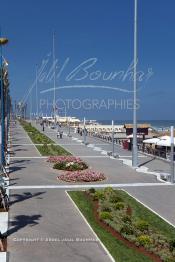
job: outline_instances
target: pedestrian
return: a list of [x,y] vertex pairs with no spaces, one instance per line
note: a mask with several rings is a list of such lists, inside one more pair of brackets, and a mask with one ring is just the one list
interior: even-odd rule
[[4,252],[4,246],[3,241],[5,237],[1,232],[0,230],[0,248],[1,252]]
[[60,138],[60,132],[61,131],[57,130],[57,140],[58,138],[59,136]]
[[60,133],[60,139],[62,139],[63,135],[63,131],[58,132]]

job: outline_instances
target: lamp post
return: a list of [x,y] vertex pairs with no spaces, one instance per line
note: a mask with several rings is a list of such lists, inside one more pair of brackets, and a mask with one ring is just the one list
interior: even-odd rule
[[37,120],[38,116],[38,68],[36,64],[36,124],[37,122],[38,118]]
[[137,2],[138,4],[137,0],[135,0],[134,13],[134,87],[133,94],[134,92],[133,114],[133,139],[132,156],[132,165],[133,167],[137,167],[138,165],[138,156],[137,139],[137,74],[136,76],[137,72]]
[[175,182],[174,173],[174,128],[175,127],[171,126],[171,182],[174,183]]
[[53,32],[53,55],[52,53],[53,59],[53,109],[54,121],[54,125],[56,125],[56,75],[55,60],[55,32]]
[[114,158],[114,121],[112,119],[112,155]]
[[71,137],[70,132],[70,117],[68,120],[68,137]]
[[85,146],[86,144],[86,120],[84,116],[83,126],[83,130],[84,142],[83,140]]
[[1,169],[5,164],[5,114],[4,97],[4,91],[3,74],[3,61],[2,50],[2,46],[8,43],[8,39],[6,38],[1,38],[0,36],[0,73],[1,79],[0,83],[1,99]]
[[30,92],[30,121],[32,121],[32,89]]
[[9,88],[7,91],[6,103],[7,105],[7,113],[6,111],[7,117],[6,115],[7,120],[6,135],[6,140],[7,138],[6,143],[7,143],[6,146],[7,149],[6,150],[7,155],[6,158],[6,164],[5,168],[8,175],[9,173],[10,157],[10,121],[11,105],[11,100],[9,92]]

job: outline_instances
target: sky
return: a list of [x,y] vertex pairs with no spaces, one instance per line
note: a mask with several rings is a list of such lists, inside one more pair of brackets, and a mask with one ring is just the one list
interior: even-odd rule
[[[85,117],[91,119],[119,119],[132,119],[133,83],[133,76],[134,10],[134,0],[67,0],[33,1],[19,0],[13,1],[7,0],[1,2],[1,13],[0,22],[2,35],[9,38],[9,44],[3,48],[3,55],[9,63],[9,73],[11,93],[13,101],[22,101],[27,103],[28,113],[36,114],[37,109],[36,97],[38,97],[39,114],[51,114],[53,110],[54,85],[53,72],[53,31],[55,36],[56,103],[58,115],[73,115],[81,118]],[[175,102],[175,33],[174,29],[175,19],[174,13],[175,7],[175,0],[138,0],[138,49],[137,78],[138,120],[150,119],[161,120],[175,119],[174,110]],[[36,67],[37,69],[37,96],[36,93]]]

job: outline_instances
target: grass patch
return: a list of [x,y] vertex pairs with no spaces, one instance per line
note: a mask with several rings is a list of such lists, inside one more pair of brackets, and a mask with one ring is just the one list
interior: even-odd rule
[[175,228],[170,225],[167,223],[165,221],[155,214],[141,204],[131,197],[125,192],[121,190],[117,190],[119,196],[125,200],[132,209],[133,211],[133,215],[141,220],[145,220],[154,228],[165,236],[171,239],[175,239]]
[[66,156],[71,155],[71,153],[67,151],[62,147],[54,144],[56,143],[45,135],[40,132],[34,127],[29,123],[23,120],[21,120],[20,123],[31,139],[34,144],[44,144],[42,145],[38,145],[36,146],[40,153],[44,156]]
[[97,223],[94,218],[93,209],[92,203],[88,200],[84,194],[84,192],[78,191],[70,191],[69,194],[89,223],[95,232],[109,251],[115,260],[119,262],[124,262],[122,261],[129,262],[148,262],[152,261],[151,259],[124,245],[123,242],[118,240],[114,237]]

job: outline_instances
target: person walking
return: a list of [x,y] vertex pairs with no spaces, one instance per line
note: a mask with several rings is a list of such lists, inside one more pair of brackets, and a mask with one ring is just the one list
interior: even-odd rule
[[58,128],[57,133],[57,140],[60,136],[60,132]]
[[63,131],[61,129],[60,134],[60,139],[64,138],[63,137]]
[[0,248],[1,252],[4,252],[4,246],[3,241],[5,237],[1,232],[0,230]]

